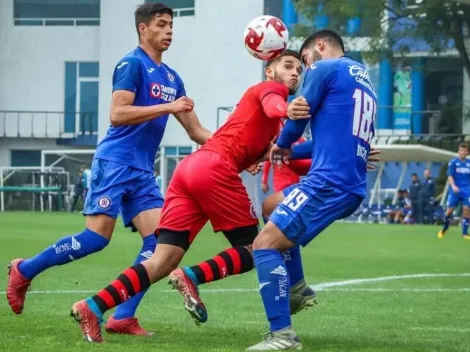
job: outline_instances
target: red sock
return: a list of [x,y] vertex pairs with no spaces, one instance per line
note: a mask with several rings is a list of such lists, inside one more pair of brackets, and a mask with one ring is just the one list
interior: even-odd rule
[[199,284],[205,283],[222,279],[227,276],[241,274],[249,271],[254,268],[254,263],[251,251],[244,247],[240,246],[227,249],[216,256],[195,266],[189,268],[185,268],[186,271],[190,271],[193,273]]
[[150,282],[149,277],[145,268],[142,264],[139,263],[127,269],[115,280],[105,288],[100,291],[94,296],[92,298],[102,313],[115,307],[140,292],[145,290],[150,287]]

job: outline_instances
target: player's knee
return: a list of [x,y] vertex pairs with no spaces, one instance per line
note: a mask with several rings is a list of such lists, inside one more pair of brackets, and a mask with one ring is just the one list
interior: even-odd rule
[[[190,246],[190,231],[186,230],[187,231],[175,231],[167,229],[158,229],[157,234],[158,244],[162,244],[174,246],[178,247],[182,249],[186,252]],[[155,252],[154,255],[155,257]]]
[[86,215],[86,228],[102,236],[108,240],[110,240],[112,236],[115,227],[116,219],[104,214],[99,214],[95,215]]
[[259,229],[258,225],[249,225],[251,226],[241,227],[227,231],[223,231],[225,236],[232,246],[232,247],[241,246],[247,247],[252,245],[257,235],[258,235]]

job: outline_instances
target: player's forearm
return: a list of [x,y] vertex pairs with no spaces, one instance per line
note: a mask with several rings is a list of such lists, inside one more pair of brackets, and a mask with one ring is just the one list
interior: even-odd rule
[[262,101],[263,110],[268,117],[273,118],[285,118],[287,115],[287,109],[288,105],[282,96],[273,93],[266,96]]
[[307,118],[302,120],[288,120],[283,129],[276,144],[281,148],[285,149],[289,149],[293,143],[299,139],[302,135],[309,120]]
[[455,187],[455,181],[453,177],[454,176],[449,175],[448,178],[448,182],[451,187]]
[[209,130],[202,126],[193,129],[188,133],[190,137],[191,140],[200,145],[201,145],[205,144],[208,139],[212,137],[212,133]]
[[271,164],[268,159],[268,161],[265,161],[263,165],[263,169],[262,180],[262,184],[266,184],[268,183],[269,171],[270,173]]
[[111,108],[110,121],[113,127],[139,124],[146,122],[167,114],[171,113],[169,106],[169,104],[158,104],[160,105],[146,106],[142,106],[124,105],[116,106]]
[[303,143],[300,143],[292,147],[292,154],[291,159],[307,159],[311,158],[313,149],[313,144],[311,140]]

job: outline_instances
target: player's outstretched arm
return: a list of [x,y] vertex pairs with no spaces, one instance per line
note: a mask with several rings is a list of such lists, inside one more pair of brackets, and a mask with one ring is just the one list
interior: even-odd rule
[[285,149],[290,149],[293,143],[297,141],[302,135],[310,119],[296,120],[291,120],[289,119],[286,123],[276,143],[280,148]]
[[212,133],[204,127],[203,127],[198,118],[196,113],[193,111],[188,112],[184,112],[174,113],[174,115],[186,131],[189,136],[191,140],[201,145],[205,144],[205,143],[212,135]]
[[313,143],[312,140],[295,145],[292,149],[292,154],[291,159],[295,160],[300,159],[310,159],[312,156],[313,147]]
[[135,93],[125,90],[115,90],[112,95],[111,109],[110,114],[110,121],[112,126],[116,127],[120,126],[140,124],[167,114],[174,114],[192,110],[194,106],[194,102],[188,97],[184,96],[171,103],[165,104],[161,104],[150,106],[134,106]]

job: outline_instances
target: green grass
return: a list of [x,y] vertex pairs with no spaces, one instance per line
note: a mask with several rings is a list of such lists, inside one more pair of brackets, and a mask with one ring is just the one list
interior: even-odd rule
[[[241,351],[260,340],[261,334],[268,329],[258,292],[254,291],[257,286],[255,272],[247,274],[206,285],[203,290],[239,288],[254,289],[248,292],[202,292],[203,297],[209,310],[209,320],[204,326],[196,327],[183,308],[180,296],[169,292],[165,282],[158,283],[149,291],[138,312],[138,317],[146,328],[156,331],[156,335],[150,338],[109,335],[105,334],[106,345],[92,345],[82,342],[78,328],[68,316],[71,304],[89,294],[28,294],[23,314],[17,317],[10,310],[5,298],[0,303],[0,351]],[[319,292],[319,306],[294,317],[294,325],[307,351],[470,351],[469,294],[461,289],[470,289],[470,277],[454,277],[415,278],[365,283],[339,287]],[[347,224],[335,224],[303,250],[305,272],[308,283],[313,284],[359,278],[370,278],[395,275],[434,273],[460,274],[470,272],[470,242],[460,238],[458,229],[453,228],[444,240],[437,240],[435,227],[418,227]],[[35,279],[32,290],[97,290],[104,286],[132,263],[141,243],[138,236],[127,231],[119,224],[112,242],[105,251],[65,266],[50,269]],[[82,231],[83,219],[79,214],[0,213],[0,265],[6,267],[10,259],[33,255],[64,235]],[[206,229],[197,239],[185,258],[184,264],[192,264],[212,256],[227,246],[226,239]],[[4,269],[0,275],[1,286],[6,287],[7,273]]]

